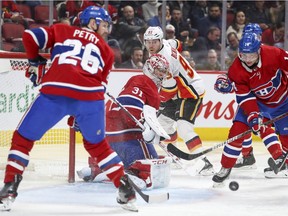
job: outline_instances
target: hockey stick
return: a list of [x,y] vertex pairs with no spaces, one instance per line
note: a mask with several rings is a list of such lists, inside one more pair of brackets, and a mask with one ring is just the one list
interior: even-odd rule
[[[143,199],[145,201],[148,203],[159,202],[165,201],[169,199],[169,193],[161,194],[156,194],[148,195],[142,192],[140,188],[129,178],[128,179],[129,181],[133,187],[137,192]],[[110,99],[122,109],[123,109],[128,116],[143,130],[145,130],[145,129],[144,125],[123,106],[117,99],[110,94],[111,93],[106,92]]]
[[128,180],[129,182],[137,192],[142,198],[145,202],[150,203],[155,203],[167,201],[169,198],[169,193],[159,194],[158,195],[156,194],[150,195],[143,193],[139,187],[128,177]]
[[[167,146],[168,151],[180,158],[184,159],[185,160],[193,160],[216,149],[234,141],[252,132],[252,129],[250,129],[229,139],[222,143],[216,144],[216,145],[201,152],[194,154],[190,154],[182,151],[172,144],[170,142]],[[268,125],[273,123],[287,116],[288,116],[288,112],[286,113],[284,113],[268,121],[263,123],[263,125]]]

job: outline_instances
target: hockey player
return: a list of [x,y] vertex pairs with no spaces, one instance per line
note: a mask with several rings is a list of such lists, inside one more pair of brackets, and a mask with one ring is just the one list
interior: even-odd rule
[[[288,101],[287,92],[288,88],[287,77],[285,73],[288,69],[288,54],[284,50],[274,47],[262,45],[258,37],[255,33],[245,33],[239,43],[239,52],[238,56],[234,61],[228,71],[228,77],[235,86],[236,99],[239,106],[239,113],[235,118],[232,126],[230,129],[228,139],[248,130],[251,126],[253,133],[260,136],[269,152],[275,161],[275,169],[267,168],[264,171],[266,176],[275,173],[274,176],[278,173],[278,177],[287,177],[287,164],[284,164],[287,150],[288,150],[288,142],[287,117],[273,123],[279,136],[279,139],[270,125],[266,126],[262,124],[262,116],[272,119],[281,114],[288,112]],[[227,179],[241,151],[244,137],[230,143],[224,147],[221,162],[222,167],[220,171],[213,176],[213,182],[220,183]]]
[[[177,133],[184,141],[188,149],[192,152],[198,151],[203,146],[200,138],[194,131],[194,126],[196,118],[196,114],[202,102],[205,92],[203,81],[197,72],[192,68],[184,57],[163,38],[163,30],[159,27],[149,27],[144,34],[144,43],[150,55],[158,53],[164,56],[168,61],[170,65],[170,75],[163,84],[161,91],[161,100],[172,102],[168,104],[166,102],[164,109],[160,112],[159,121],[165,123],[161,124],[168,134],[176,134],[176,129],[171,126],[175,120],[177,123]],[[202,157],[203,167],[199,170],[199,174],[208,175],[213,173],[213,166],[206,157]],[[176,100],[169,100],[175,96]],[[169,114],[165,113],[169,112]]]
[[[23,35],[23,41],[29,62],[29,66],[26,72],[27,77],[33,82],[34,86],[41,85],[40,93],[24,116],[14,133],[12,139],[12,144],[9,152],[4,181],[4,186],[0,192],[0,205],[5,210],[9,210],[11,202],[13,202],[17,196],[17,189],[22,179],[22,175],[29,162],[29,154],[32,149],[34,141],[38,140],[52,127],[66,115],[74,115],[82,132],[84,139],[84,147],[91,156],[96,158],[100,167],[107,175],[118,189],[117,202],[124,208],[133,211],[138,211],[134,204],[136,199],[135,192],[128,180],[128,176],[124,174],[124,166],[119,156],[110,147],[105,137],[104,95],[107,83],[107,77],[112,67],[114,56],[112,51],[105,41],[95,31],[103,25],[108,27],[111,19],[106,10],[102,8],[92,6],[85,9],[80,17],[81,28],[62,24],[56,24],[49,27],[44,27],[26,30]],[[47,49],[51,48],[51,56],[52,64],[46,74],[45,71],[46,60],[39,55],[39,49]]]
[[[254,168],[255,166],[256,161],[253,153],[252,140],[252,133],[245,135],[244,140],[242,146],[242,155],[240,155],[236,162],[234,166],[234,168]],[[222,74],[218,76],[214,86],[214,88],[217,92],[225,94],[230,93],[234,93],[233,85],[231,81],[228,78],[227,74]],[[249,23],[244,27],[243,32],[243,34],[248,33],[254,33],[258,35],[260,42],[261,40],[262,34],[262,30],[259,25],[260,24],[254,23]]]
[[[169,184],[170,176],[170,168],[171,158],[159,158],[152,142],[155,136],[155,132],[144,121],[145,129],[143,132],[141,129],[126,112],[115,103],[108,101],[106,105],[106,135],[109,143],[113,150],[117,152],[124,164],[126,170],[139,187],[150,189],[160,187],[164,187]],[[169,72],[169,63],[161,54],[156,54],[150,56],[143,66],[143,75],[137,75],[130,78],[127,82],[118,96],[117,99],[135,118],[141,120],[143,116],[143,111],[147,105],[159,110],[160,100],[158,91]],[[101,181],[106,180],[105,176],[101,175],[96,161],[90,157],[89,160],[89,169],[84,168],[76,173],[86,181],[92,181],[96,177],[95,181]],[[138,177],[139,179],[135,178],[134,176]]]

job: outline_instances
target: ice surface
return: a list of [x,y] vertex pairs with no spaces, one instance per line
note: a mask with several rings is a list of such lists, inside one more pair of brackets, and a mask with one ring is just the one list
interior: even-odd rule
[[[65,179],[55,179],[39,177],[33,172],[27,171],[19,188],[19,194],[10,212],[0,212],[0,216],[45,216],[73,216],[110,215],[108,216],[120,215],[155,216],[153,215],[196,216],[255,216],[288,215],[288,192],[287,188],[288,184],[288,179],[266,179],[263,174],[263,169],[267,167],[267,160],[269,156],[266,151],[261,148],[257,148],[254,152],[256,157],[257,169],[243,170],[233,169],[230,178],[222,188],[212,188],[212,176],[204,177],[190,176],[182,170],[177,169],[173,169],[169,187],[164,189],[158,189],[151,191],[145,191],[145,193],[155,193],[170,192],[170,200],[162,203],[150,204],[145,203],[138,195],[137,206],[140,208],[138,213],[129,212],[122,209],[116,202],[116,190],[112,184],[108,183],[90,183],[84,182],[79,179],[73,184],[67,183]],[[214,165],[217,172],[220,168],[220,160],[222,148],[207,155],[209,159]],[[240,187],[238,191],[231,191],[228,186],[231,180],[237,181]],[[3,179],[4,172],[0,170],[0,178]]]

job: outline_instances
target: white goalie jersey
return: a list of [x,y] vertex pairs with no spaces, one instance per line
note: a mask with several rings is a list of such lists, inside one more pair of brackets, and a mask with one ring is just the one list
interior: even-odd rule
[[162,55],[166,58],[169,63],[171,76],[168,76],[166,80],[162,84],[162,91],[173,91],[177,92],[179,98],[192,98],[196,99],[204,97],[205,91],[204,84],[202,79],[198,73],[190,66],[188,61],[174,48],[170,44],[168,41],[163,39],[163,47],[158,53]]

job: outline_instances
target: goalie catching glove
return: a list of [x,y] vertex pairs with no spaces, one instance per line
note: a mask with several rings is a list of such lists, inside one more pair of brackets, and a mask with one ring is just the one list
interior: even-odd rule
[[42,57],[43,56],[38,55],[38,57],[34,59],[29,59],[29,65],[27,69],[26,70],[25,76],[30,79],[33,84],[34,88],[35,87],[41,84],[43,78],[45,74],[45,69],[47,61],[48,60]]
[[229,93],[233,93],[234,91],[233,86],[231,82],[226,74],[222,74],[218,76],[214,85],[214,88],[217,92],[225,94]]
[[253,134],[257,135],[258,136],[261,134],[259,133],[264,133],[266,128],[266,127],[267,126],[263,125],[263,116],[259,114],[261,113],[255,112],[251,112],[247,119],[247,121],[252,130]]

